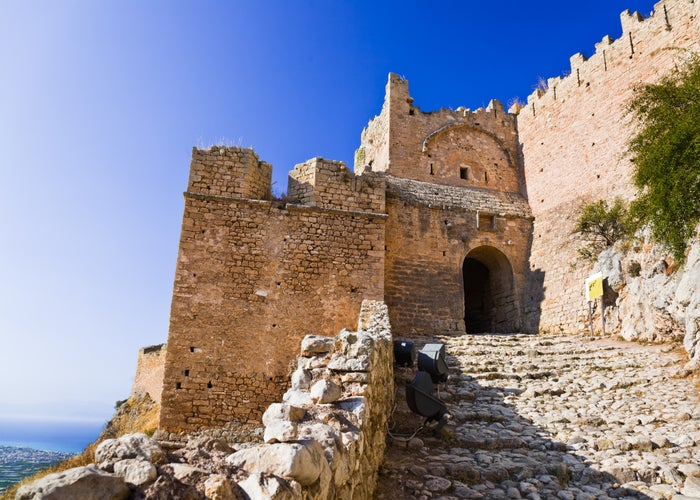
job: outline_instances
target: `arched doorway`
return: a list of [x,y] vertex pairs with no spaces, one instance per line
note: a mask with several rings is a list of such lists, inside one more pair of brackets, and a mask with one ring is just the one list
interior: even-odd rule
[[464,319],[467,333],[503,333],[517,331],[519,322],[518,309],[514,288],[512,267],[506,256],[494,247],[482,246],[474,249],[468,253],[464,260],[462,270],[464,297]]

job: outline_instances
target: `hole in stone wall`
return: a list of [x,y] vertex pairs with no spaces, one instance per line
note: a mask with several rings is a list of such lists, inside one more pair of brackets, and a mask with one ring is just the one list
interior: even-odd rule
[[277,326],[277,324],[272,324],[272,328],[276,328]]
[[489,181],[488,177],[488,173],[486,172],[484,173],[484,177],[485,183],[489,184],[488,183]]
[[598,180],[600,178],[600,174],[597,174],[596,177]]
[[181,383],[179,382],[177,382],[176,385],[176,390],[178,390],[182,389]]
[[212,383],[210,380],[207,385],[207,388],[210,389],[213,387]]
[[189,377],[190,371],[191,370],[184,370],[184,375],[185,377]]
[[433,163],[430,163],[430,175],[434,175],[434,172]]
[[442,255],[445,256],[446,256],[446,251],[442,251]]
[[409,115],[413,116],[415,113],[414,109],[410,109],[409,111]]
[[468,180],[469,176],[469,171],[468,167],[461,167],[460,170],[460,178],[463,179]]

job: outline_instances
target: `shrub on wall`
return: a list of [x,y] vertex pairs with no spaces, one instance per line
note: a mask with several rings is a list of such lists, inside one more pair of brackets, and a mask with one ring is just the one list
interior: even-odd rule
[[617,197],[609,207],[607,200],[600,200],[590,203],[585,203],[580,206],[578,212],[579,213],[573,233],[577,233],[589,244],[579,249],[580,255],[587,259],[594,259],[605,248],[611,246],[617,241],[628,235],[628,213],[627,208],[623,200]]
[[650,224],[655,240],[667,246],[677,261],[682,263],[687,245],[700,218],[700,57],[694,57],[679,71],[655,84],[646,84],[637,88],[628,109],[633,119],[638,125],[638,132],[630,141],[628,146],[635,165],[634,182],[639,191],[637,199],[632,202],[630,210],[635,227]]

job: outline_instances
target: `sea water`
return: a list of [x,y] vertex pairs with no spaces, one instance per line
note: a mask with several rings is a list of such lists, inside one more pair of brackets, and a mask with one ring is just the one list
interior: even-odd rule
[[91,442],[97,439],[106,422],[97,420],[61,419],[52,419],[9,417],[0,416],[0,445],[34,448],[34,449],[69,453],[79,453]]
[[0,417],[0,493],[11,484],[73,454],[79,453],[91,442],[95,441],[104,427],[104,422],[94,420],[52,419],[8,417]]

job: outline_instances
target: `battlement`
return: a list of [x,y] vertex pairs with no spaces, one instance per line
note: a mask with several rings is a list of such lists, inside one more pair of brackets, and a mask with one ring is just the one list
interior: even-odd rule
[[524,193],[521,164],[518,159],[518,148],[516,116],[506,112],[500,101],[492,100],[487,107],[472,111],[464,107],[425,112],[415,105],[409,92],[408,81],[391,72],[386,88],[386,96],[381,113],[370,121],[362,133],[361,144],[355,155],[355,172],[363,172],[368,166],[374,171],[385,172],[396,177],[450,186],[488,189],[506,192]]
[[[623,11],[620,15],[622,34],[617,40],[607,35],[599,42],[595,44],[595,52],[589,57],[577,52],[570,59],[570,70],[565,76],[549,78],[545,87],[536,89],[527,99],[527,103],[519,113],[535,115],[554,105],[562,105],[569,98],[581,92],[588,92],[591,88],[609,82],[611,74],[625,73],[633,66],[647,66],[645,74],[651,76],[664,74],[670,69],[662,64],[667,58],[658,58],[659,51],[673,51],[676,62],[684,60],[691,53],[700,51],[700,41],[692,38],[700,24],[700,3],[690,0],[662,0],[656,3],[651,14],[646,18],[638,12]],[[634,79],[623,78],[627,85],[631,87],[638,83]],[[513,113],[517,111],[514,105],[509,111]],[[637,80],[648,82],[648,78]]]
[[267,200],[271,199],[271,181],[272,167],[268,163],[260,161],[256,153],[250,148],[217,146],[213,146],[207,149],[193,148],[188,185],[188,193],[236,198]]
[[313,206],[321,208],[341,210],[380,213],[385,213],[385,182],[383,174],[374,172],[370,169],[365,169],[361,175],[355,175],[347,167],[345,163],[316,157],[298,165],[289,173],[288,184],[288,199],[290,203]]

